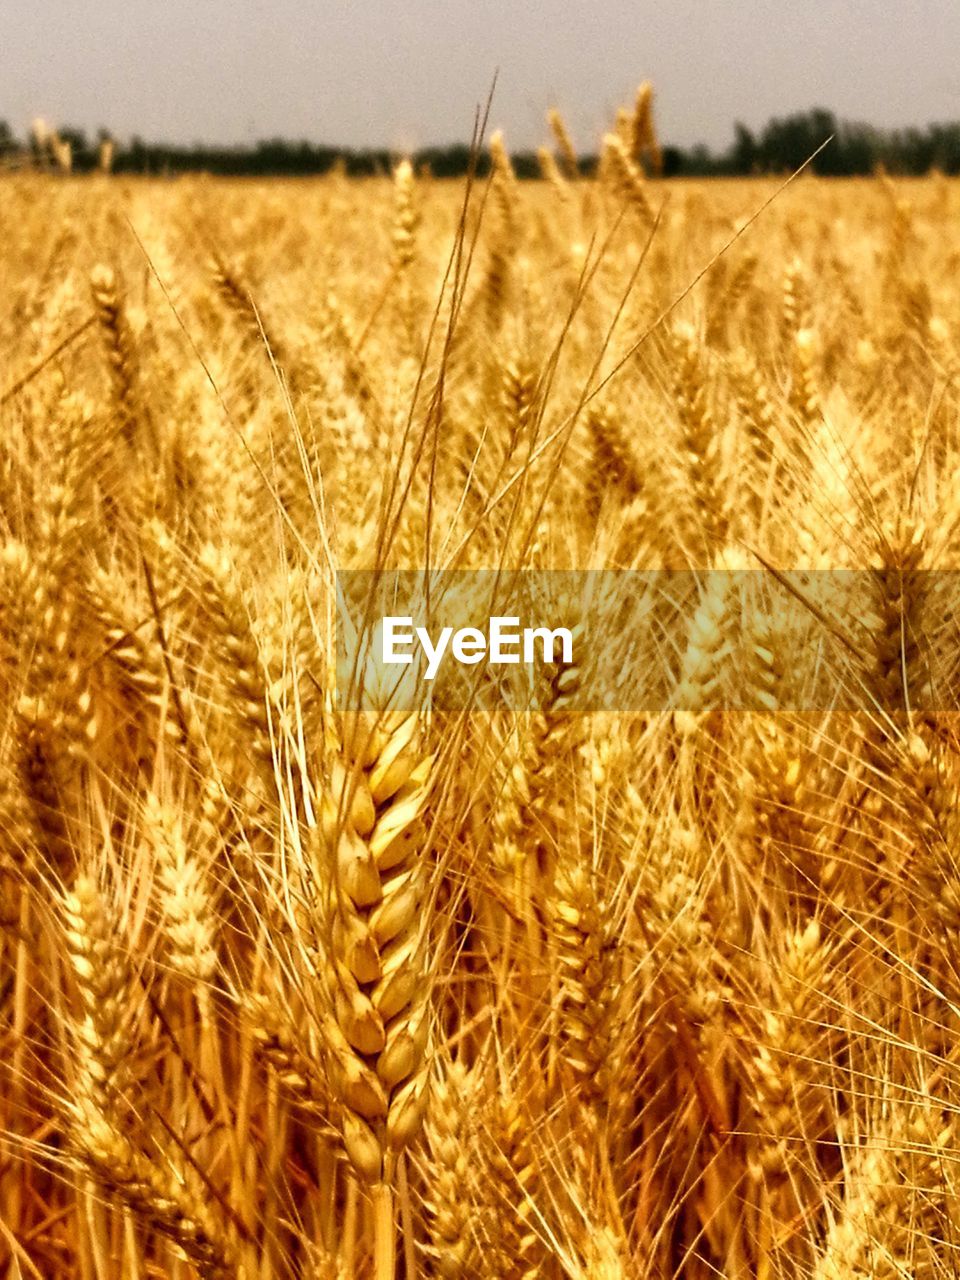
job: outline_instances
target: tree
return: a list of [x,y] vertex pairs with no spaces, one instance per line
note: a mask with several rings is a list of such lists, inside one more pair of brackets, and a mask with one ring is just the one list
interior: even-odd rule
[[[820,148],[825,141],[837,132],[837,121],[832,112],[818,107],[810,111],[772,120],[766,125],[760,138],[759,152],[763,168],[774,172],[798,170]],[[838,172],[838,156],[829,146],[813,160],[813,171],[822,174]]]
[[757,143],[751,131],[742,122],[738,121],[734,125],[735,139],[730,155],[730,168],[735,174],[747,175],[753,172],[756,167],[758,159],[758,152]]

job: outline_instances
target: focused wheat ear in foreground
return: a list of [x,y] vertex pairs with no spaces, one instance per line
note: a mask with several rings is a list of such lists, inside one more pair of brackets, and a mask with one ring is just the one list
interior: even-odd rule
[[590,1279],[929,1277],[957,1270],[960,1073],[960,880],[958,876],[960,531],[960,285],[950,232],[960,214],[960,189],[949,179],[665,181],[648,85],[603,138],[597,172],[585,175],[564,119],[552,111],[538,181],[518,178],[504,137],[493,135],[487,177],[444,182],[404,161],[376,178],[266,183],[0,174],[6,234],[0,253],[0,645],[0,1273],[53,1280]]

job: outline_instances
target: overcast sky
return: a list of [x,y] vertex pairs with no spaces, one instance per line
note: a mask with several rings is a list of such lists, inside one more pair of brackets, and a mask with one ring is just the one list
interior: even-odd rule
[[486,96],[495,68],[500,74],[491,117],[515,150],[544,141],[544,109],[559,104],[582,150],[591,149],[619,102],[629,99],[641,78],[654,81],[659,132],[666,143],[726,145],[736,118],[756,127],[772,115],[823,104],[844,117],[888,126],[960,118],[960,0],[632,0],[352,0],[84,0],[0,0],[0,114],[21,134],[35,116],[92,130],[102,123],[122,138],[137,133],[152,141],[242,143],[276,135],[342,144],[408,148],[469,137],[475,104]]

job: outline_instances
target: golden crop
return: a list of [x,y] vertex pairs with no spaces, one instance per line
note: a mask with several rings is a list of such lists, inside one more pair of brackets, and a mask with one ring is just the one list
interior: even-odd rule
[[[393,178],[262,183],[9,175],[0,184],[6,238],[0,256],[0,671],[0,1269],[20,1278],[555,1277],[940,1277],[957,1268],[960,1065],[960,740],[952,713],[960,654],[949,575],[960,548],[957,186],[945,180],[664,182],[636,115],[607,137],[597,179],[578,178],[560,117],[541,183],[518,183],[498,137],[491,181],[441,183],[400,163]],[[579,716],[570,702],[589,672],[560,664],[532,712],[384,708],[375,687],[333,697],[337,568],[859,569],[862,608],[799,631],[708,586],[683,613],[667,574],[648,666],[665,698],[644,713]],[[843,652],[855,710],[798,710],[819,632]],[[616,635],[594,661],[619,662]]]

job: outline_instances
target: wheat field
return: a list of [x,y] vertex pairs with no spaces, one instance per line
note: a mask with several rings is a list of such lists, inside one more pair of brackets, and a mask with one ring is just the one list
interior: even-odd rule
[[[936,1277],[957,1274],[960,1069],[960,737],[951,711],[960,657],[948,572],[960,558],[957,185],[945,179],[662,181],[643,111],[622,114],[593,178],[579,175],[559,116],[540,182],[518,182],[497,135],[490,178],[441,182],[401,161],[392,177],[261,182],[8,174],[0,182],[7,234],[0,256],[0,637],[0,1271],[20,1279],[544,1277]],[[662,695],[647,708],[600,715],[572,710],[581,664],[544,669],[542,698],[528,710],[382,705],[360,677],[338,689],[334,653],[340,569],[463,569],[702,571],[855,570],[859,604],[840,625],[816,611],[801,633],[691,574],[693,599],[665,611],[647,664]],[[845,651],[849,708],[808,705],[802,693],[821,634]],[[621,661],[613,634],[593,663]]]

